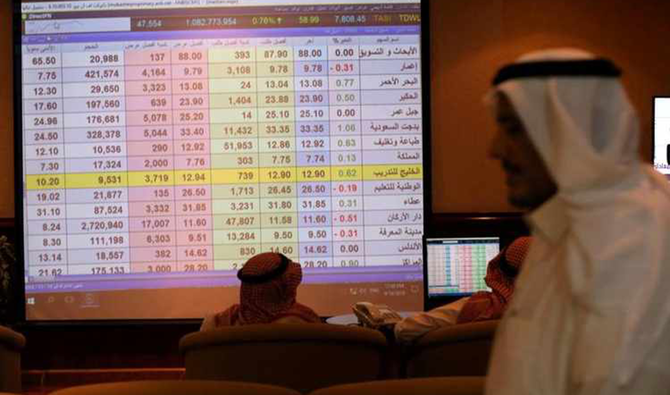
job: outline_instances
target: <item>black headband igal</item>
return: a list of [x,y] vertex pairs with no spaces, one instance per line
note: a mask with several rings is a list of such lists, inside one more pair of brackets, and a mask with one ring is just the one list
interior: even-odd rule
[[257,284],[264,283],[282,275],[288,267],[290,261],[284,254],[279,254],[280,258],[280,264],[274,269],[264,274],[260,275],[243,275],[242,270],[238,271],[237,275],[238,279],[244,283],[253,284]]
[[620,77],[621,71],[614,63],[607,59],[582,60],[544,61],[516,63],[505,66],[498,72],[493,81],[493,85],[498,85],[503,82],[512,79],[534,77],[575,76]]
[[510,263],[507,259],[507,254],[508,246],[503,249],[500,254],[499,268],[502,273],[509,278],[515,278],[518,273],[518,269],[510,264]]

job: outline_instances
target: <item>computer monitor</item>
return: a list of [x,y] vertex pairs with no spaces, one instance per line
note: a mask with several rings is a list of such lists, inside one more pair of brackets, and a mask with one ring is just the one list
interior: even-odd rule
[[425,308],[428,309],[477,292],[489,289],[484,280],[488,262],[500,252],[500,238],[496,236],[484,237],[424,237],[424,254],[425,260],[424,279]]
[[661,173],[670,179],[670,96],[656,96],[653,100],[653,117],[654,121],[653,136],[653,160],[654,168]]

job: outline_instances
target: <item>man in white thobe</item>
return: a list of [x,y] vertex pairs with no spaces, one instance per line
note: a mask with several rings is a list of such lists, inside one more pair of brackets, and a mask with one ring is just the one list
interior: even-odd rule
[[516,284],[515,295],[497,332],[486,387],[487,395],[559,395],[670,394],[670,189],[668,181],[638,158],[638,119],[619,80],[620,70],[609,61],[575,49],[555,49],[531,53],[498,71],[490,98],[499,127],[490,148],[490,155],[500,161],[506,176],[509,202],[530,211],[526,217],[535,238]]

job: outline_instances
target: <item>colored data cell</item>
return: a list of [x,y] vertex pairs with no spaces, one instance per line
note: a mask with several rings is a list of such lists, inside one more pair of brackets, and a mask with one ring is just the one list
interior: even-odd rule
[[201,79],[205,80],[212,76],[209,71],[213,71],[216,69],[214,68],[209,69],[207,64],[185,64],[181,65],[173,64],[172,69],[172,74],[174,79],[195,79],[199,80]]
[[241,199],[229,200],[212,200],[212,211],[216,214],[241,214],[246,215],[251,214],[260,213],[260,205],[257,199],[239,198]]
[[233,168],[257,168],[259,165],[259,154],[255,153],[240,153],[238,154],[215,154],[211,155],[212,169]]
[[[235,78],[227,78],[209,79],[208,91],[213,94],[220,93],[231,93],[235,94],[240,93],[254,93],[258,91],[258,81],[256,78],[244,77],[239,77]],[[288,84],[288,81],[283,83]]]
[[298,61],[316,61],[320,60],[323,61],[328,59],[328,47],[326,46],[311,45],[301,46],[293,46],[293,52],[296,63],[301,63]]
[[[294,77],[260,77],[256,79],[257,83],[257,90],[260,92],[280,92],[282,91],[293,92],[295,88]],[[243,86],[242,89],[246,90]]]
[[365,166],[363,169],[363,176],[365,180],[374,180],[387,179],[391,180],[400,179],[423,179],[423,169],[421,165],[383,165],[381,166]]
[[246,93],[213,93],[209,96],[210,104],[210,108],[234,109],[237,108],[255,108],[257,105],[257,95],[251,91]]
[[137,81],[133,83],[126,83],[123,91],[126,96],[148,96],[171,95],[173,91],[173,85],[168,81]]
[[24,100],[24,114],[58,114],[62,112],[63,108],[63,100],[59,98],[52,99],[46,99],[28,100]]
[[125,81],[167,80],[171,80],[172,76],[171,67],[168,65],[141,65],[139,66],[126,66],[125,71]]
[[62,173],[65,168],[65,160],[61,159],[55,159],[51,160],[32,160],[26,161],[25,170],[26,174],[38,174],[43,175],[58,174]]
[[413,90],[401,89],[399,90],[375,90],[365,91],[361,93],[361,103],[367,105],[396,104],[421,104],[421,95],[420,90]]
[[423,129],[420,120],[363,120],[361,129],[364,134],[396,133],[411,134],[421,134]]
[[77,52],[69,53],[62,58],[62,68],[87,66],[90,67],[115,66],[124,64],[124,51],[106,51],[104,52]]
[[220,169],[214,169],[211,171],[212,181],[212,185],[221,184],[257,184],[259,179],[259,170],[257,169],[236,170]]
[[208,60],[210,64],[217,63],[242,62],[256,62],[256,49],[253,47],[237,47],[235,48],[213,48],[209,50]]
[[188,65],[195,64],[206,64],[208,61],[208,53],[211,57],[213,50],[208,51],[203,49],[179,49],[177,50],[172,50],[171,55],[171,62],[174,66],[174,64]]
[[291,61],[293,61],[293,47],[271,46],[256,46],[256,59],[259,64],[263,62]]
[[155,186],[171,186],[175,185],[175,176],[173,171],[165,171],[141,172],[128,172],[128,186],[132,187]]
[[24,116],[23,122],[26,130],[44,130],[62,128],[64,123],[63,120],[63,115],[59,114],[50,114],[48,115],[38,114],[36,115],[30,115]]
[[420,71],[420,62],[417,58],[416,60],[362,60],[360,65],[362,74],[415,74],[419,75]]
[[[362,150],[393,150],[399,152],[410,149],[421,149],[421,140],[420,136],[404,135],[391,135],[389,134],[384,137],[378,136],[364,136],[362,140]],[[415,159],[414,163],[418,163]]]
[[22,67],[27,70],[34,69],[45,69],[60,68],[62,65],[62,55],[59,53],[51,53],[29,54],[22,54]]
[[23,97],[26,99],[51,99],[56,98],[63,97],[63,90],[61,84],[56,84],[51,83],[47,84],[41,84],[37,85],[31,84],[25,84],[23,87]]
[[65,188],[65,175],[61,174],[41,174],[39,175],[26,175],[26,187],[28,190],[43,189],[49,190],[48,189]]
[[62,69],[62,81],[67,83],[70,82],[94,82],[117,81],[125,81],[125,68],[121,66],[111,66],[109,67],[79,67]]
[[127,263],[123,263],[121,264],[109,264],[105,265],[101,264],[92,265],[78,264],[72,264],[67,267],[68,275],[93,275],[97,276],[126,274],[131,272],[131,265]]
[[172,62],[170,57],[171,51],[169,50],[129,50],[124,52],[124,65],[152,65],[159,64],[168,65]]
[[250,228],[258,228],[260,223],[260,214],[217,214],[212,216],[215,230],[226,230]]
[[329,71],[328,68],[328,62],[324,60],[322,61],[296,61],[295,64],[294,72],[296,76],[312,76],[327,75]]
[[[88,82],[66,83],[62,84],[62,97],[90,97],[94,96],[99,97],[123,97],[126,93],[126,87],[123,82],[108,82],[104,81],[102,82]],[[36,94],[36,96],[52,96],[47,88],[42,94]],[[127,93],[132,95],[132,89]]]
[[366,209],[371,210],[375,207],[384,207],[385,210],[412,209],[423,209],[423,197],[420,193],[416,195],[407,195],[385,196],[379,196],[375,197],[371,196],[364,196],[365,201],[364,201]]
[[78,234],[90,234],[92,231],[100,234],[109,233],[117,233],[123,231],[127,231],[130,229],[129,222],[131,221],[124,217],[118,217],[116,218],[108,218],[104,219],[96,218],[68,219],[66,223],[67,228],[67,232],[69,235]]

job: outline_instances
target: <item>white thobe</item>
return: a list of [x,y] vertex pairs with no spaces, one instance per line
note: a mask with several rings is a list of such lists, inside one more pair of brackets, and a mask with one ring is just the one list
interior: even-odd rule
[[427,312],[422,312],[403,319],[396,324],[394,328],[395,338],[398,342],[405,343],[410,343],[429,332],[441,328],[456,325],[458,316],[465,305],[470,298],[466,297],[443,306],[438,307]]
[[[662,282],[670,281],[670,231],[670,211],[670,203],[664,183],[647,170],[628,182],[635,185],[628,190],[625,201],[615,199],[611,204],[594,198],[592,206],[588,204],[589,196],[582,199],[582,206],[576,209],[556,195],[529,215],[527,219],[532,228],[534,240],[516,284],[515,295],[499,327],[496,337],[486,388],[487,395],[571,395],[670,394],[670,332],[664,318],[670,308],[670,285],[663,287]],[[641,231],[646,227],[657,229],[659,234]]]

